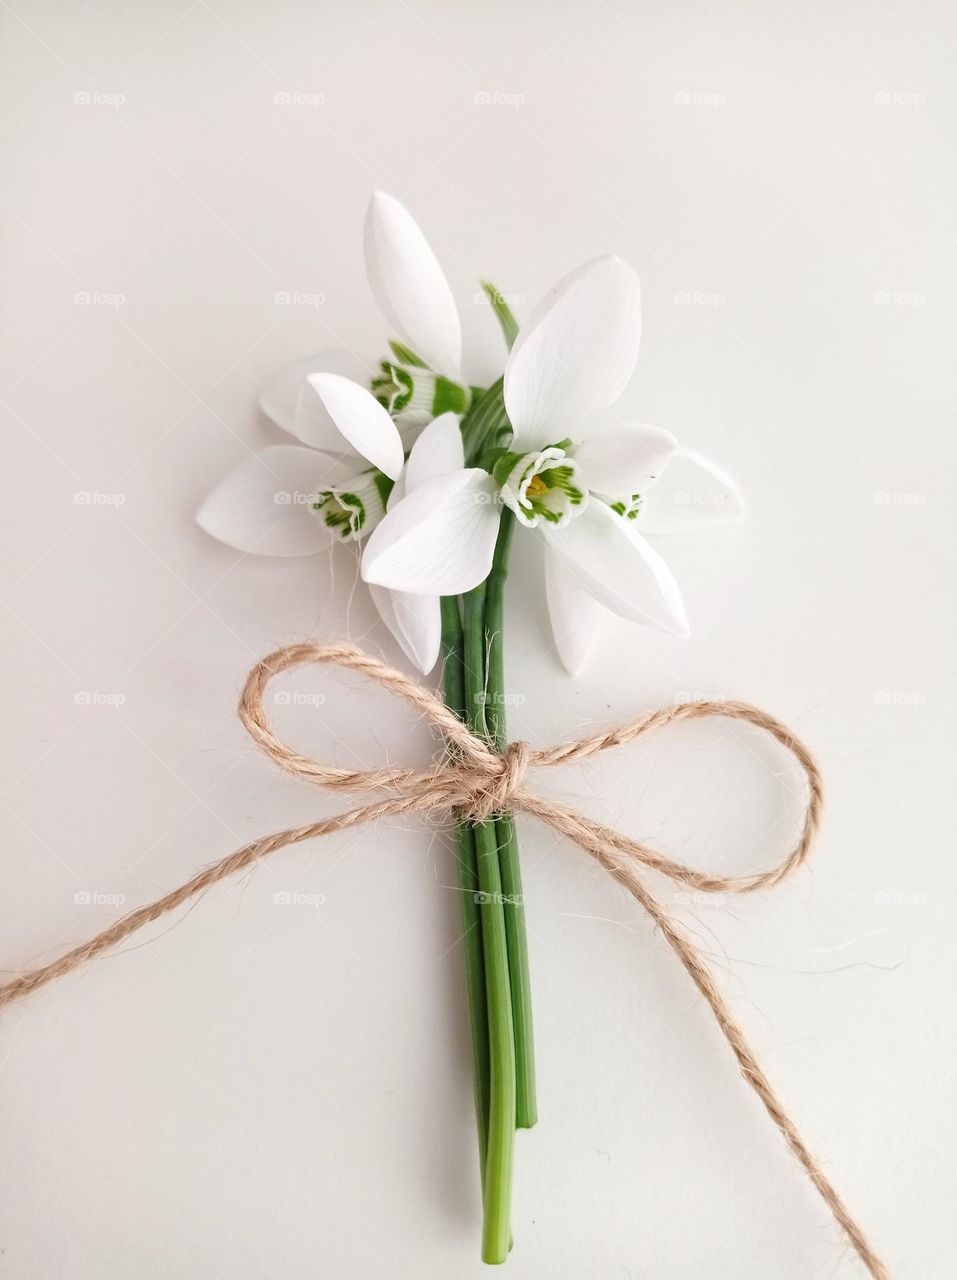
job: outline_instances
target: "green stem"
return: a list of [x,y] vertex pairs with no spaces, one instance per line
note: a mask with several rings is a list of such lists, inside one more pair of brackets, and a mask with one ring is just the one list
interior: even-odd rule
[[[487,1263],[505,1262],[511,1244],[510,1207],[516,1107],[516,1064],[504,900],[495,821],[490,820],[473,825],[476,854],[486,991],[490,1078],[484,1199],[482,1258]],[[481,584],[464,597],[464,658],[468,721],[474,733],[486,735],[485,710],[486,684],[485,585]]]
[[[456,858],[458,867],[465,969],[473,1061],[473,1077],[481,1179],[484,1188],[490,1089],[488,1024],[480,910],[478,898],[479,886],[474,834],[471,822],[460,820],[456,828]],[[442,643],[444,658],[443,678],[445,703],[463,720],[467,720],[464,663],[464,637],[458,597],[443,597],[441,601]]]
[[[531,1128],[537,1121],[536,1080],[530,980],[524,900],[516,830],[512,814],[502,814],[496,821],[500,871],[503,888],[511,997],[514,1025],[517,1082],[516,1099],[516,1123],[519,1128]],[[504,750],[507,742],[505,699],[503,624],[503,600],[514,521],[513,512],[504,508],[491,571],[486,583],[485,620],[487,663],[487,683],[485,713],[488,736],[498,751]]]

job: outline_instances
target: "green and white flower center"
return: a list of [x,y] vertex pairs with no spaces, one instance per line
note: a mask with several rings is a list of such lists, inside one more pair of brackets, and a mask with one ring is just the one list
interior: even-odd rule
[[588,492],[579,481],[578,464],[558,444],[543,450],[522,455],[508,452],[501,456],[494,466],[493,475],[501,486],[501,498],[524,526],[533,528],[544,522],[556,529],[567,523],[584,509]]
[[471,403],[470,389],[425,368],[386,361],[380,364],[380,373],[371,381],[371,390],[376,399],[394,416],[414,414],[423,421],[429,421],[447,411],[462,415],[468,411]]
[[357,540],[369,533],[384,517],[388,499],[394,484],[390,478],[374,468],[361,473],[342,484],[318,491],[312,504],[313,509],[331,531],[345,540]]

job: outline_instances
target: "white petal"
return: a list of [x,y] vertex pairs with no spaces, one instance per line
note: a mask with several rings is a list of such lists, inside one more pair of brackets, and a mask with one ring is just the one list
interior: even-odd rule
[[600,500],[592,499],[583,513],[563,529],[544,531],[550,550],[574,568],[576,581],[608,609],[625,618],[675,635],[686,636],[689,629],[680,591],[670,570],[660,556],[634,529],[634,523],[619,516]]
[[[387,411],[366,388],[339,375],[328,372],[308,376],[301,396],[299,422],[302,426],[308,415],[313,428],[309,433],[309,443],[318,448],[334,450],[337,438],[341,452],[344,439],[353,450],[392,479],[397,479],[402,469],[404,458],[402,442],[398,430]],[[320,419],[311,414],[311,405],[316,401],[326,410]],[[332,424],[332,436],[319,426],[326,421],[326,413]]]
[[589,489],[613,499],[646,493],[659,477],[678,446],[677,440],[667,431],[653,426],[622,424],[596,432],[569,451],[581,467],[580,478]]
[[500,514],[497,485],[487,473],[479,469],[466,469],[425,482],[395,505],[369,537],[362,561],[362,577],[368,582],[418,594],[455,595],[472,589],[486,578],[491,567]]
[[394,197],[377,191],[370,201],[365,224],[365,250],[368,279],[381,311],[403,341],[434,370],[456,379],[459,375],[461,358],[461,326],[454,299],[444,274],[426,239],[409,212]]
[[197,523],[212,536],[243,551],[276,556],[299,556],[317,553],[330,544],[328,531],[312,509],[309,501],[328,472],[332,461],[313,450],[292,445],[267,448],[246,458],[231,471],[207,497],[196,516]]
[[696,452],[681,448],[668,462],[661,477],[643,507],[637,521],[640,532],[652,535],[682,533],[733,522],[742,519],[747,512],[744,498],[732,477],[716,464]]
[[557,443],[580,417],[613,403],[621,395],[635,367],[640,339],[640,289],[637,274],[622,260],[612,256],[589,263],[567,276],[537,310],[529,324],[521,330],[505,367],[504,402],[515,433],[514,450],[523,452]]
[[441,634],[441,609],[439,595],[419,595],[401,592],[391,592],[397,626],[405,637],[412,660],[423,674],[429,674],[439,657]]
[[302,386],[309,374],[320,372],[334,372],[365,385],[371,380],[372,365],[349,351],[337,349],[324,351],[295,362],[277,375],[262,393],[259,403],[263,412],[278,426],[310,444],[315,442],[303,436],[298,429],[296,419],[298,402]]
[[546,596],[552,630],[559,656],[567,671],[573,675],[578,675],[587,661],[594,647],[600,620],[600,607],[594,597],[578,583],[573,567],[565,560],[553,555],[550,548],[546,547],[545,563],[546,583]]
[[411,449],[404,472],[405,488],[407,492],[432,479],[464,468],[464,450],[458,416],[450,411],[434,419],[422,432]]
[[409,661],[426,675],[431,671],[439,657],[441,634],[440,597],[394,592],[378,586],[370,585],[370,592],[380,615]]

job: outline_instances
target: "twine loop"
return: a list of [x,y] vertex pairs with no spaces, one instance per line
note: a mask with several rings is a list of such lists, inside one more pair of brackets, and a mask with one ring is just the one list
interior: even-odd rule
[[[845,1234],[872,1280],[890,1280],[888,1271],[808,1147],[772,1087],[698,948],[646,885],[643,870],[650,869],[701,892],[748,892],[776,885],[806,860],[819,827],[823,798],[820,770],[810,752],[782,723],[769,714],[744,702],[692,702],[659,708],[614,729],[541,750],[516,741],[499,753],[465,726],[429,689],[353,646],[300,644],[283,648],[257,663],[249,674],[239,704],[239,717],[254,741],[278,766],[300,779],[326,788],[378,794],[370,803],[317,822],[259,838],[204,869],[156,901],[144,905],[48,965],[26,971],[0,987],[0,1009],[66,975],[215,884],[286,846],[388,817],[417,813],[440,817],[461,814],[478,823],[509,809],[529,813],[582,848],[641,904],[706,1001],[743,1075]],[[529,768],[574,762],[647,736],[671,724],[717,716],[749,724],[773,737],[801,767],[807,786],[806,806],[797,842],[779,863],[768,870],[737,876],[717,876],[679,862],[550,798],[542,798],[524,786]],[[373,770],[347,770],[319,761],[283,743],[272,730],[264,709],[264,693],[272,678],[303,663],[332,664],[357,672],[413,705],[447,741],[448,758],[424,772],[387,765]]]

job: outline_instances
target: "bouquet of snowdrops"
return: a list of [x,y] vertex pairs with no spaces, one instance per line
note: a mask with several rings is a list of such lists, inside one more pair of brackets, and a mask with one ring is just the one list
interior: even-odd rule
[[[595,420],[620,397],[635,368],[640,338],[640,289],[636,272],[616,256],[599,258],[566,275],[520,327],[500,292],[483,284],[508,349],[503,375],[489,387],[470,386],[462,374],[461,328],[455,301],[438,261],[409,212],[395,198],[378,192],[370,202],[365,231],[366,264],[372,290],[397,339],[372,375],[361,359],[342,352],[324,352],[286,369],[262,397],[264,412],[299,442],[264,449],[239,464],[205,500],[197,519],[210,534],[244,551],[285,557],[319,553],[335,541],[361,545],[361,573],[383,620],[409,661],[428,674],[443,654],[444,697],[449,707],[500,751],[506,743],[503,605],[510,550],[514,537],[537,536],[544,540],[547,602],[556,648],[568,672],[578,674],[593,648],[603,610],[680,637],[689,631],[680,591],[665,561],[647,538],[740,517],[744,506],[730,477],[657,426]],[[458,822],[457,853],[484,1207],[483,1260],[503,1263],[511,1246],[510,1203],[514,1132],[534,1125],[537,1115],[531,996],[518,843],[512,817],[504,812],[480,822]]]

